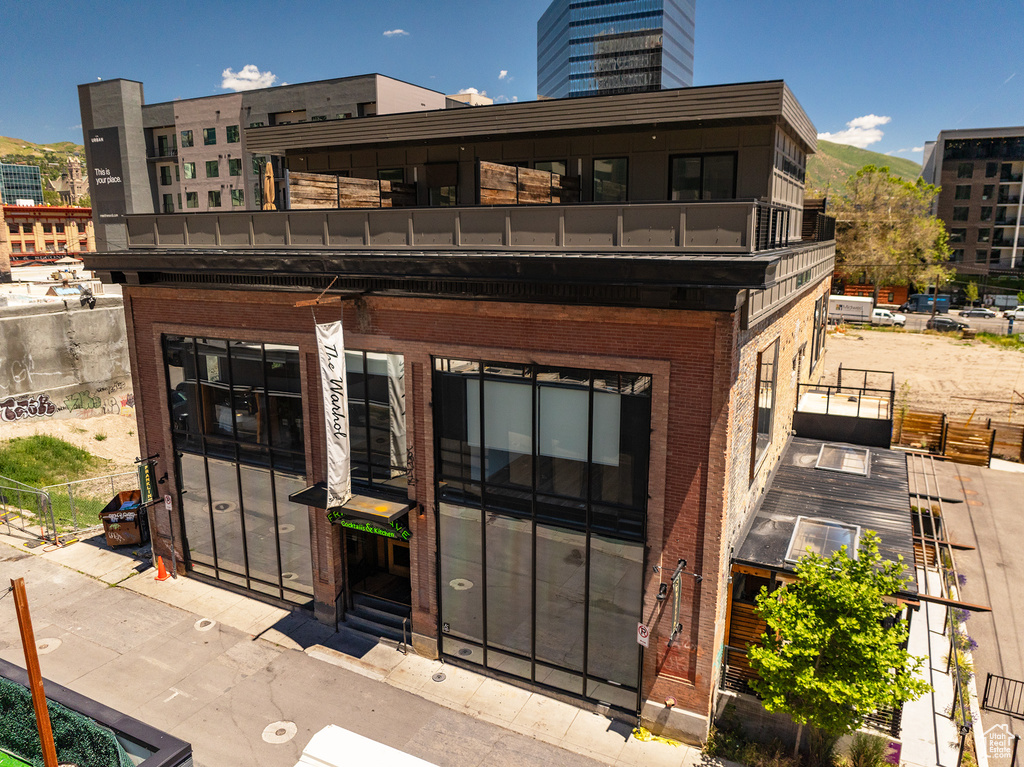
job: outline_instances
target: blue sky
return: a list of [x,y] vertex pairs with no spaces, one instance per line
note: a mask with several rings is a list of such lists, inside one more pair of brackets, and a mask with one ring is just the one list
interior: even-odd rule
[[[73,2],[4,0],[0,19],[7,30],[0,62],[0,134],[43,143],[65,140],[82,141],[76,84],[119,77],[143,81],[147,103],[225,92],[224,84],[240,72],[279,85],[375,71],[449,93],[473,87],[498,100],[531,100],[536,96],[536,22],[549,0],[426,2],[422,1],[326,2],[319,0],[208,2]],[[917,0],[802,2],[739,0],[697,0],[695,85],[785,78],[819,131],[844,142],[921,161],[920,146],[943,129],[1024,125],[1024,62],[1016,63],[1013,49],[1024,26],[1024,0],[985,4],[946,0],[940,3]]]

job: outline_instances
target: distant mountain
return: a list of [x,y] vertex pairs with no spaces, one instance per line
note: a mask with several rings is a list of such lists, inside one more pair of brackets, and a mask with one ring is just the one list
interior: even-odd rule
[[84,146],[67,141],[43,145],[15,138],[0,136],[0,161],[7,163],[22,163],[39,166],[45,190],[47,179],[58,178],[69,157],[77,155],[82,162],[84,172],[85,161]]
[[892,174],[914,182],[921,173],[921,165],[908,159],[874,152],[847,145],[834,143],[818,139],[817,152],[808,159],[806,177],[807,197],[818,197],[833,193],[845,183],[847,178],[866,165],[888,166]]

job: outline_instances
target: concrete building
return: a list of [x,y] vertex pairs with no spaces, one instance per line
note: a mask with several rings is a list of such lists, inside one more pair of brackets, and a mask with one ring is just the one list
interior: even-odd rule
[[[262,203],[261,177],[268,157],[248,150],[244,131],[256,127],[333,121],[359,117],[445,108],[445,94],[376,74],[364,75],[146,105],[141,82],[119,79],[79,85],[83,131],[100,248],[125,246],[123,215],[139,213],[191,213],[232,210],[260,210]],[[275,175],[284,194],[283,168],[275,164]]]
[[637,92],[692,86],[696,0],[553,0],[537,23],[537,98],[555,98]]
[[1024,127],[953,130],[941,131],[936,141],[925,143],[922,176],[928,183],[941,186],[935,214],[944,221],[949,232],[953,266],[962,274],[1012,274],[1019,277],[1024,266],[1024,234],[1021,230],[1021,206],[1024,199]]
[[[693,741],[706,736],[721,675],[730,589],[730,560],[788,442],[798,383],[820,377],[829,282],[834,263],[833,229],[823,214],[803,238],[803,168],[817,133],[786,84],[774,81],[338,120],[245,127],[246,152],[276,158],[288,172],[287,211],[224,210],[196,216],[123,210],[124,243],[87,256],[86,266],[123,289],[141,448],[166,480],[174,511],[152,515],[155,550],[190,574],[374,634],[400,637],[407,626],[414,649],[620,716]],[[348,428],[330,432],[321,368],[332,343],[316,339],[342,321],[347,376]],[[352,500],[328,501],[327,450],[348,434]]]
[[11,262],[40,262],[58,259],[70,253],[94,252],[96,248],[91,208],[2,205],[0,209],[0,282],[10,281]]
[[44,205],[40,168],[34,165],[22,164],[0,163],[0,203],[7,205],[14,205],[18,203],[40,205]]

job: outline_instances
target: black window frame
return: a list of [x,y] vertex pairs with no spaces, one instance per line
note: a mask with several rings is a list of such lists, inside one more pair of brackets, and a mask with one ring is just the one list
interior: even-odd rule
[[[668,171],[668,185],[667,200],[682,202],[696,202],[705,201],[706,174],[705,169],[705,160],[710,157],[731,157],[733,161],[731,191],[731,196],[722,198],[708,198],[707,201],[718,200],[735,200],[738,181],[738,151],[722,151],[720,152],[686,153],[673,154],[669,156]],[[676,200],[673,196],[674,163],[678,160],[694,159],[698,157],[701,161],[700,177],[701,191],[696,200]]]
[[[778,365],[780,349],[780,338],[777,337],[757,353],[755,375],[753,410],[751,440],[751,457],[750,482],[754,480],[765,461],[774,440],[775,420],[777,412],[778,386]],[[763,390],[770,387],[771,405],[768,410],[766,431],[761,430],[762,412],[760,405]],[[766,366],[771,370],[771,381],[768,385],[763,377]],[[758,435],[765,433],[768,440],[759,446]],[[771,360],[766,362],[766,355],[771,355]]]
[[194,146],[194,140],[193,131],[190,129],[186,130],[181,130],[181,148],[190,148]]
[[209,160],[205,161],[206,178],[219,178],[219,160]]
[[230,125],[225,127],[226,139],[226,143],[230,144],[232,143],[240,143],[240,136],[239,125]]
[[954,196],[954,200],[971,200],[971,185],[967,184],[955,185]]
[[203,142],[204,146],[212,146],[217,144],[216,127],[203,128]]
[[208,200],[207,204],[208,208],[218,208],[222,207],[222,198],[220,190],[208,190]]
[[974,164],[971,162],[959,162],[957,168],[957,178],[972,178],[973,176]]
[[[591,201],[599,203],[621,204],[629,201],[629,168],[630,164],[628,155],[620,156],[594,157],[591,161]],[[597,190],[598,180],[596,174],[596,163],[605,161],[622,161],[625,165],[625,181],[622,199],[613,200],[603,199],[597,199]]]

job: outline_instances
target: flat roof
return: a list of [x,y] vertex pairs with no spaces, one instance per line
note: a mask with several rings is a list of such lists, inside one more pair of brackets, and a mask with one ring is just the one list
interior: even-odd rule
[[246,149],[253,153],[282,154],[291,149],[344,146],[394,144],[405,142],[464,140],[487,137],[505,137],[647,127],[692,125],[713,121],[744,123],[783,121],[812,154],[816,150],[817,131],[784,80],[767,81],[695,87],[602,96],[566,98],[478,106],[471,109],[435,110],[371,116],[357,120],[332,120],[245,129]]
[[[316,85],[325,85],[355,80],[378,77],[382,77],[396,82],[400,82],[423,90],[445,95],[443,92],[376,72],[299,83],[290,83],[277,86],[239,91],[227,91],[200,96],[175,99],[159,102],[143,103],[143,109],[169,104],[229,96],[242,95],[271,91],[291,90]],[[144,85],[143,81],[138,81],[127,78],[112,78],[103,82],[112,82],[120,80]],[[83,83],[78,87],[92,86],[98,83]]]
[[[903,592],[917,594],[914,572],[913,530],[910,507],[908,474],[905,454],[888,449],[795,437],[790,440],[733,557],[734,562],[773,570],[793,572],[795,568],[785,557],[798,517],[822,519],[861,527],[861,538],[865,530],[874,530],[879,536],[879,551],[884,559],[895,561],[901,555],[911,577]],[[836,445],[870,451],[870,470],[868,476],[815,468],[822,445]]]

